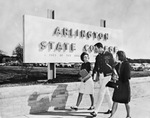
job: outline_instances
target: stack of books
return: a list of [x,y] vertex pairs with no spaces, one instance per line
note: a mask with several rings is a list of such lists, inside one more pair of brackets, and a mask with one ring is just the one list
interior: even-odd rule
[[80,74],[82,78],[86,77],[88,74],[87,70],[85,69],[81,69],[83,70],[80,70],[79,74]]

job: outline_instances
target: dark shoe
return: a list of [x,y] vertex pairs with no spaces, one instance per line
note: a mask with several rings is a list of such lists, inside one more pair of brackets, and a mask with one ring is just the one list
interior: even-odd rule
[[88,110],[92,110],[96,107],[92,106],[89,108],[88,109]]
[[73,110],[76,110],[77,112],[78,108],[76,107],[69,107]]
[[109,114],[113,111],[109,109],[108,111],[103,114]]
[[98,115],[94,112],[89,113],[94,117],[96,117]]

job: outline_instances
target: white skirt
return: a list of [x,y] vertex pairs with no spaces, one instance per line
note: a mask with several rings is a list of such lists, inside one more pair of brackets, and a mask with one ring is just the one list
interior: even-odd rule
[[94,81],[93,83],[92,77],[90,78],[85,82],[81,82],[79,90],[80,93],[87,94],[94,94]]

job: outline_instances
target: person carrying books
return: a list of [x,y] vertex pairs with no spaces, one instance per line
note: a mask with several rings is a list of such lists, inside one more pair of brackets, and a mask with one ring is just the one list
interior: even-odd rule
[[94,84],[91,74],[92,76],[92,67],[90,62],[89,61],[89,54],[85,52],[83,52],[80,56],[80,57],[83,62],[81,66],[80,71],[79,73],[81,77],[79,78],[81,81],[81,82],[79,90],[79,94],[77,99],[76,106],[72,106],[71,109],[76,110],[78,110],[78,108],[82,100],[83,94],[88,94],[90,96],[91,104],[91,106],[87,109],[90,110],[94,109]]

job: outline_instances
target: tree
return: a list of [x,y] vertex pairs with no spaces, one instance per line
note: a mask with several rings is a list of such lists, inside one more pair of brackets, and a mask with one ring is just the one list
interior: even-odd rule
[[23,63],[23,46],[20,44],[18,44],[13,52],[13,55],[16,55],[17,60],[21,63]]
[[0,62],[1,64],[4,57],[5,56],[6,56],[4,51],[2,50],[0,50]]
[[14,56],[15,54],[17,59],[20,63],[22,72],[22,76],[24,76],[24,74],[26,79],[27,79],[33,67],[33,65],[31,64],[23,63],[23,45],[19,44],[18,44],[14,50],[13,53]]
[[0,54],[3,54],[3,52],[4,51],[0,50]]

